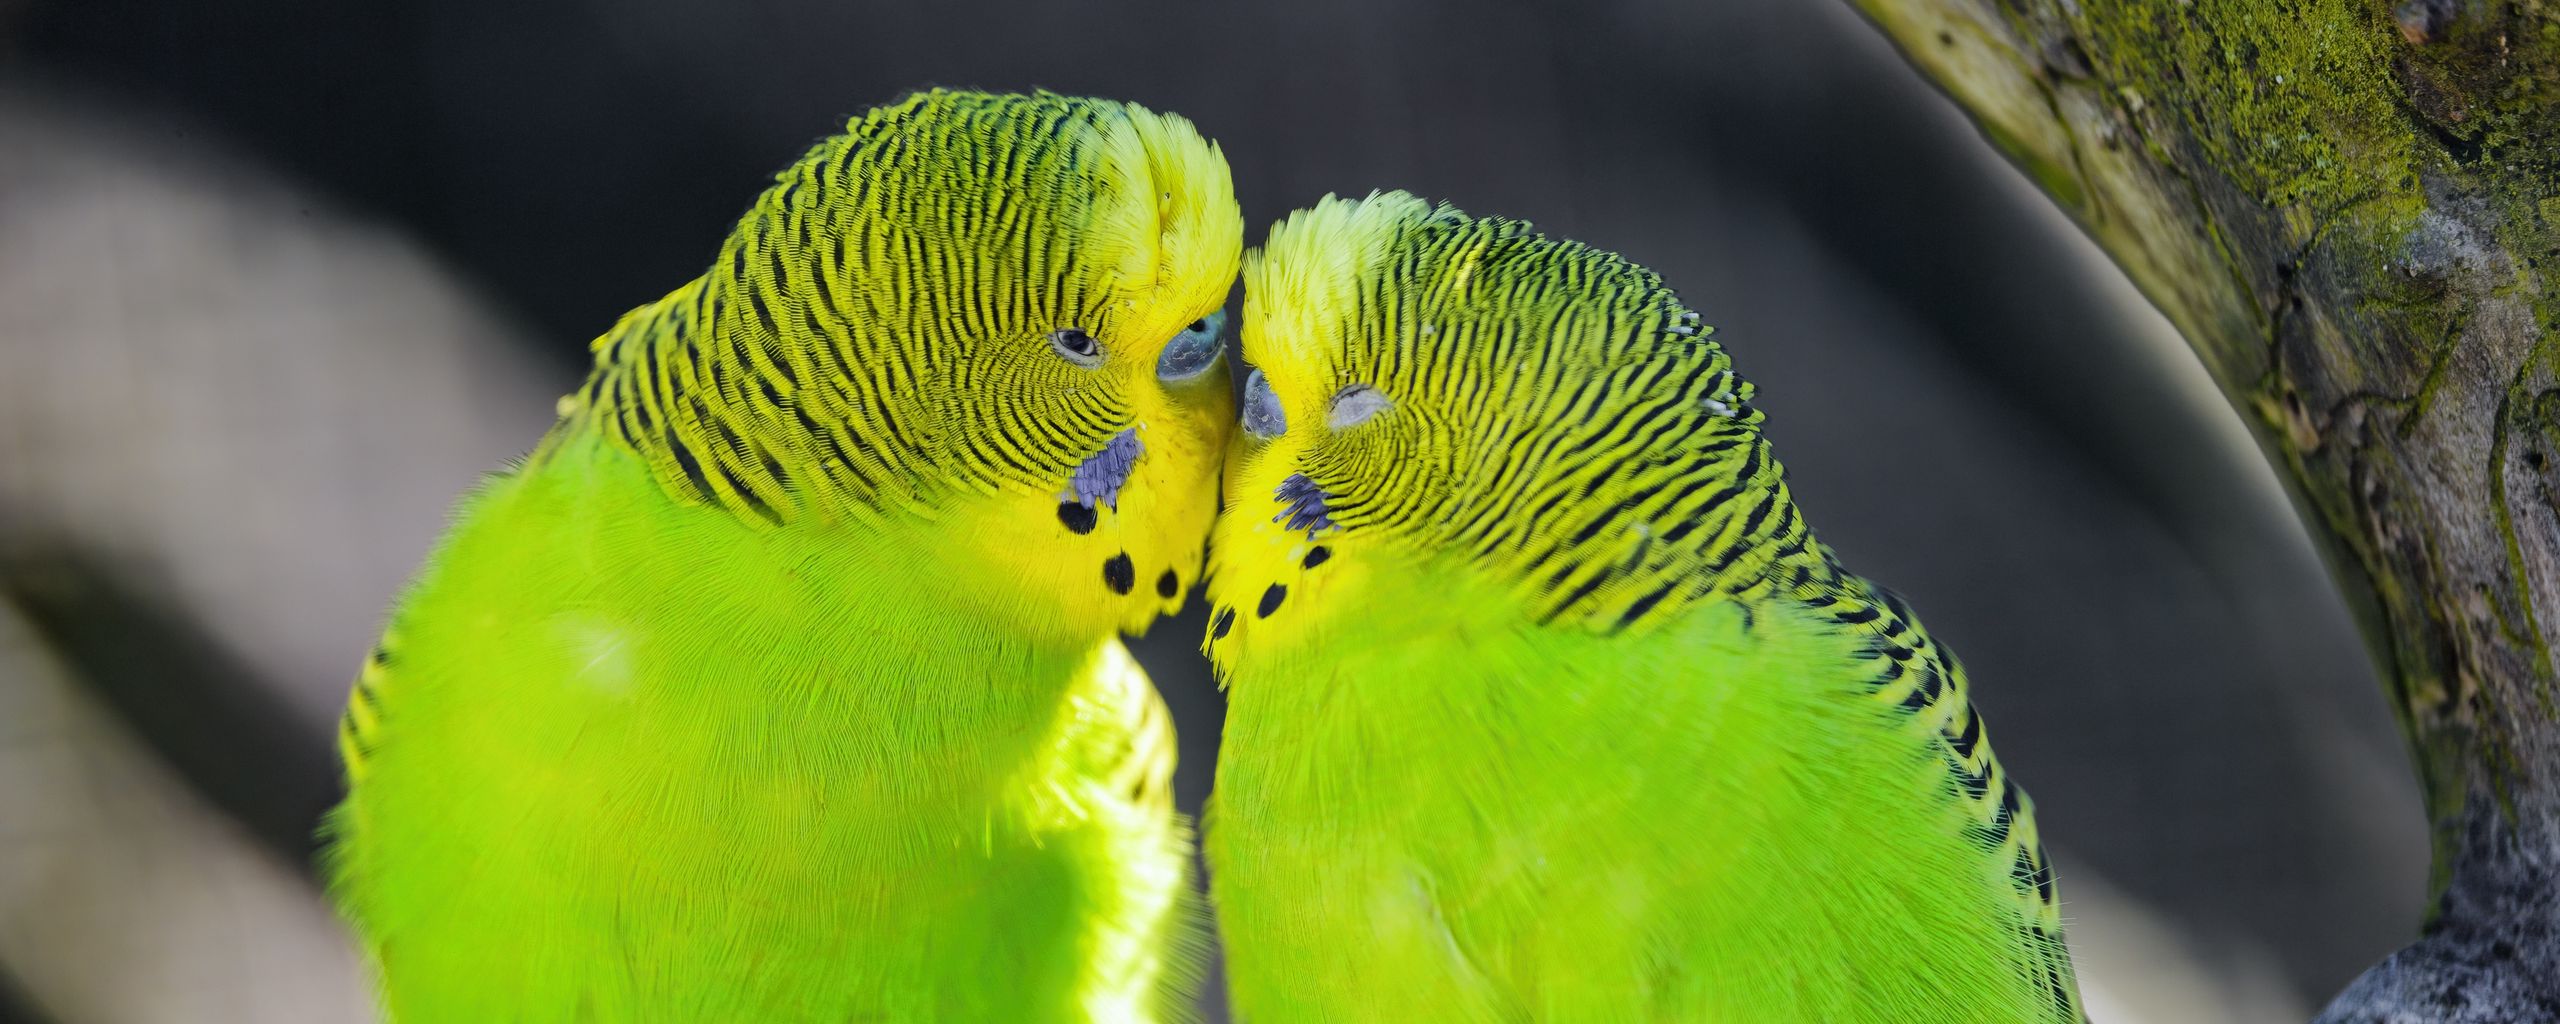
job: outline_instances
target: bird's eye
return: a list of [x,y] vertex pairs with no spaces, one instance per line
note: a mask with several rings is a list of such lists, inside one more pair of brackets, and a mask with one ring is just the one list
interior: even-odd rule
[[1331,403],[1328,419],[1329,427],[1337,430],[1355,426],[1389,407],[1391,403],[1384,394],[1365,384],[1353,384],[1338,392]]
[[1259,369],[1252,372],[1247,380],[1243,399],[1242,424],[1248,432],[1263,438],[1277,437],[1288,429],[1280,401]]
[[1090,368],[1099,366],[1103,360],[1100,343],[1081,328],[1064,328],[1052,332],[1049,337],[1051,345],[1065,360],[1082,367]]
[[1168,344],[1160,358],[1157,373],[1160,379],[1169,382],[1189,379],[1197,376],[1215,364],[1222,350],[1220,338],[1227,314],[1221,309],[1191,323]]

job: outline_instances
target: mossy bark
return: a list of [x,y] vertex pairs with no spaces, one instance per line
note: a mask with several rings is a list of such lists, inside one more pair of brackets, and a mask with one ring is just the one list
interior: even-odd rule
[[2418,940],[2359,979],[2324,1012],[2323,1021],[2560,1021],[2560,683],[2551,652],[2560,635],[2560,173],[2560,0],[1852,0],[2095,238],[2180,329],[2278,463],[2364,621],[2426,792],[2435,844],[2435,904]]

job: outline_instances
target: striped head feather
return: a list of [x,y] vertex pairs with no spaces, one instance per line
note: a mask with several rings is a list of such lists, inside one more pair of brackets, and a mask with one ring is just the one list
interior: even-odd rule
[[1782,554],[1806,555],[1803,530],[1761,438],[1752,392],[1705,327],[1652,272],[1613,253],[1537,234],[1527,223],[1465,214],[1392,191],[1353,201],[1330,197],[1285,219],[1244,263],[1245,297],[1240,336],[1249,374],[1225,486],[1230,506],[1212,543],[1212,656],[1230,664],[1242,645],[1288,644],[1323,620],[1316,595],[1353,591],[1382,568],[1455,572],[1494,584],[1469,591],[1508,595],[1527,619],[1610,630],[1633,628],[1713,590],[1746,581]]
[[733,515],[753,528],[906,529],[922,560],[976,561],[941,570],[981,581],[986,602],[1082,635],[1100,627],[1141,629],[1196,583],[1233,406],[1217,339],[1241,251],[1241,224],[1223,155],[1185,120],[1125,103],[1042,94],[1004,95],[934,90],[864,113],[783,171],[738,222],[709,272],[630,314],[594,343],[595,368],[582,389],[561,401],[562,423],[537,459],[574,437],[596,433],[644,458],[669,496]]
[[[1855,650],[1856,693],[1930,754],[1989,882],[2006,895],[1980,908],[2017,925],[2012,961],[2043,1019],[2081,1020],[2052,874],[2027,797],[1997,764],[1959,664],[1899,599],[1842,568],[1805,526],[1729,356],[1653,273],[1610,252],[1541,236],[1519,221],[1474,218],[1396,192],[1351,201],[1329,198],[1284,220],[1245,262],[1241,345],[1250,373],[1212,549],[1210,654],[1229,675],[1249,664],[1251,684],[1307,677],[1327,727],[1355,737],[1378,724],[1352,711],[1365,687],[1344,685],[1341,653],[1376,646],[1474,645],[1492,630],[1547,629],[1630,635],[1662,628],[1702,602],[1725,599],[1746,632],[1755,610],[1785,604]],[[1504,713],[1542,707],[1494,688],[1437,706],[1525,742],[1537,729],[1509,730]],[[1255,706],[1239,696],[1229,737]],[[1290,770],[1324,778],[1303,761]]]

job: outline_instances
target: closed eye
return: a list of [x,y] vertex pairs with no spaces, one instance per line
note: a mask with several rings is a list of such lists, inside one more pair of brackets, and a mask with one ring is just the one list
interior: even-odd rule
[[1366,421],[1393,404],[1382,392],[1364,384],[1353,384],[1338,392],[1331,403],[1328,418],[1328,426],[1336,430],[1345,429]]

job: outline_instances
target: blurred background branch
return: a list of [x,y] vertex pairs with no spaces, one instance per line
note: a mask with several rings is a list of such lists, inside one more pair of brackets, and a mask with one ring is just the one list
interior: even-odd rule
[[2560,7],[2533,0],[2335,0],[2290,4],[2205,0],[2171,5],[2100,0],[1859,0],[1878,26],[1976,118],[1985,133],[2107,250],[2193,345],[2285,474],[2350,589],[2414,753],[2434,830],[2434,899],[2424,937],[2364,976],[2322,1015],[2328,1021],[2500,1021],[2560,1019],[2560,721],[2551,648],[2560,630],[2560,513],[2551,454],[2560,443],[2560,279]]
[[[307,830],[332,791],[327,732],[383,609],[466,487],[534,442],[597,330],[693,274],[769,172],[861,108],[929,83],[1110,94],[1185,113],[1224,144],[1253,230],[1324,192],[1400,186],[1623,251],[1665,273],[1758,382],[1798,498],[1851,565],[1905,593],[1968,663],[2004,759],[2038,797],[2097,1021],[2296,1020],[2403,938],[2425,892],[2424,818],[2398,735],[2347,612],[2265,460],[2177,335],[2083,235],[1847,6],[1829,3],[1312,0],[1290,5],[813,2],[24,0],[0,21],[0,599],[17,609],[25,655],[0,662],[0,996],[57,1023],[361,1020],[360,983],[310,883]],[[1180,802],[1195,812],[1210,792],[1222,703],[1197,653],[1198,608],[1138,645],[1181,729]],[[80,855],[46,854],[69,810],[115,800],[134,810],[84,831]],[[17,725],[21,694],[78,709],[80,732]]]
[[399,237],[315,209],[315,200],[162,122],[19,86],[0,94],[0,486],[0,962],[31,1004],[22,1013],[56,1021],[352,1022],[370,1018],[354,958],[312,882],[312,829],[338,787],[330,729],[380,608],[423,553],[454,495],[545,427],[552,390],[568,383]]

